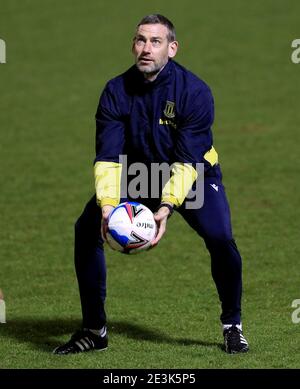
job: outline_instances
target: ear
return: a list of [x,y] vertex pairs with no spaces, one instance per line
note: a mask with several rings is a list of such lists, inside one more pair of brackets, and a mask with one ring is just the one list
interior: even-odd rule
[[175,57],[176,54],[178,49],[178,42],[176,41],[172,41],[174,42],[170,42],[168,48],[168,57],[171,58]]

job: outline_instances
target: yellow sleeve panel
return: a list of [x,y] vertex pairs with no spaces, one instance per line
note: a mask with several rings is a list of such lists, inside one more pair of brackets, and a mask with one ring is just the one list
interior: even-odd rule
[[104,162],[98,161],[94,166],[95,185],[96,193],[97,203],[101,208],[105,205],[111,205],[115,207],[119,204],[120,200],[121,175],[122,171],[122,164],[113,162]]
[[204,154],[204,159],[209,162],[212,166],[218,163],[218,153],[216,151],[213,146],[212,146],[210,150]]
[[180,206],[183,202],[188,193],[197,177],[198,174],[191,164],[175,162],[173,166],[171,173],[171,177],[165,185],[162,191],[162,197],[161,202],[167,202],[171,203],[176,207]]

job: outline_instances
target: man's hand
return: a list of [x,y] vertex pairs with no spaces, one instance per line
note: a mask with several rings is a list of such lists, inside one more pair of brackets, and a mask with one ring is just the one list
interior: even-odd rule
[[107,241],[106,235],[108,228],[108,219],[110,214],[114,208],[113,206],[109,205],[104,205],[102,208],[102,214],[101,231],[101,235],[104,241]]
[[170,211],[168,207],[163,206],[154,214],[154,218],[156,222],[158,230],[157,234],[153,241],[152,240],[151,245],[152,247],[156,246],[164,234],[166,230],[166,226],[168,217],[170,213]]

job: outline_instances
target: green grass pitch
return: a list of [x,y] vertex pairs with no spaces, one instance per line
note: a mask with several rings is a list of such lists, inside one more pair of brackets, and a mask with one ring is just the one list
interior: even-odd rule
[[[2,0],[0,7],[0,38],[6,41],[6,64],[0,64],[0,208],[0,286],[4,293],[7,309],[7,323],[0,325],[0,368],[299,368],[299,325],[292,322],[292,300],[300,298],[299,279],[299,181],[300,66],[291,62],[291,42],[299,36],[299,2],[295,0],[211,1],[162,1],[142,2],[136,1],[23,0]],[[244,293],[243,298],[243,326],[252,351],[247,354],[231,356],[221,351],[222,338],[219,320],[220,309],[217,294],[210,273],[210,261],[203,243],[177,214],[169,221],[167,234],[157,249],[142,255],[130,257],[107,251],[108,277],[107,311],[109,323],[110,347],[106,352],[62,357],[51,355],[52,348],[65,341],[80,324],[81,312],[73,262],[73,224],[93,191],[94,117],[99,95],[106,81],[128,68],[132,62],[130,48],[134,27],[143,15],[155,12],[163,13],[174,21],[180,43],[177,60],[205,80],[211,87],[215,97],[216,119],[213,127],[215,146],[219,153],[225,186],[231,206],[234,234],[243,258]]]

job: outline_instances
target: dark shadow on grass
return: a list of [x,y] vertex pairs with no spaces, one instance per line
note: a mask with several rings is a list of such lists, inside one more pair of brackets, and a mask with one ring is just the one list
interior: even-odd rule
[[20,318],[9,320],[6,324],[0,325],[0,334],[2,338],[7,337],[11,338],[23,343],[24,342],[32,345],[41,351],[49,352],[61,343],[61,340],[56,339],[65,335],[66,336],[65,340],[67,341],[73,332],[80,327],[80,321],[73,319],[39,319],[27,317],[25,318]]
[[[63,341],[67,341],[73,332],[80,328],[81,322],[75,319],[38,319],[29,317],[27,318],[20,318],[12,320],[5,324],[0,326],[0,334],[2,338],[11,338],[23,343],[28,343],[41,351],[50,352],[62,342],[62,337],[64,337]],[[109,330],[109,334],[117,334],[132,339],[157,343],[162,343],[174,345],[189,346],[197,345],[201,347],[209,347],[216,346],[222,349],[222,344],[215,342],[208,342],[204,340],[196,339],[191,339],[183,337],[174,338],[162,333],[158,330],[124,321],[109,321],[108,326]]]
[[196,345],[201,346],[208,347],[217,346],[222,349],[223,345],[220,343],[214,342],[210,342],[198,339],[191,339],[183,337],[175,338],[169,336],[160,332],[159,330],[147,328],[139,325],[133,324],[129,322],[123,321],[115,321],[109,323],[110,327],[110,332],[116,334],[122,335],[132,339],[154,342],[155,343],[163,343],[175,345],[190,346]]

